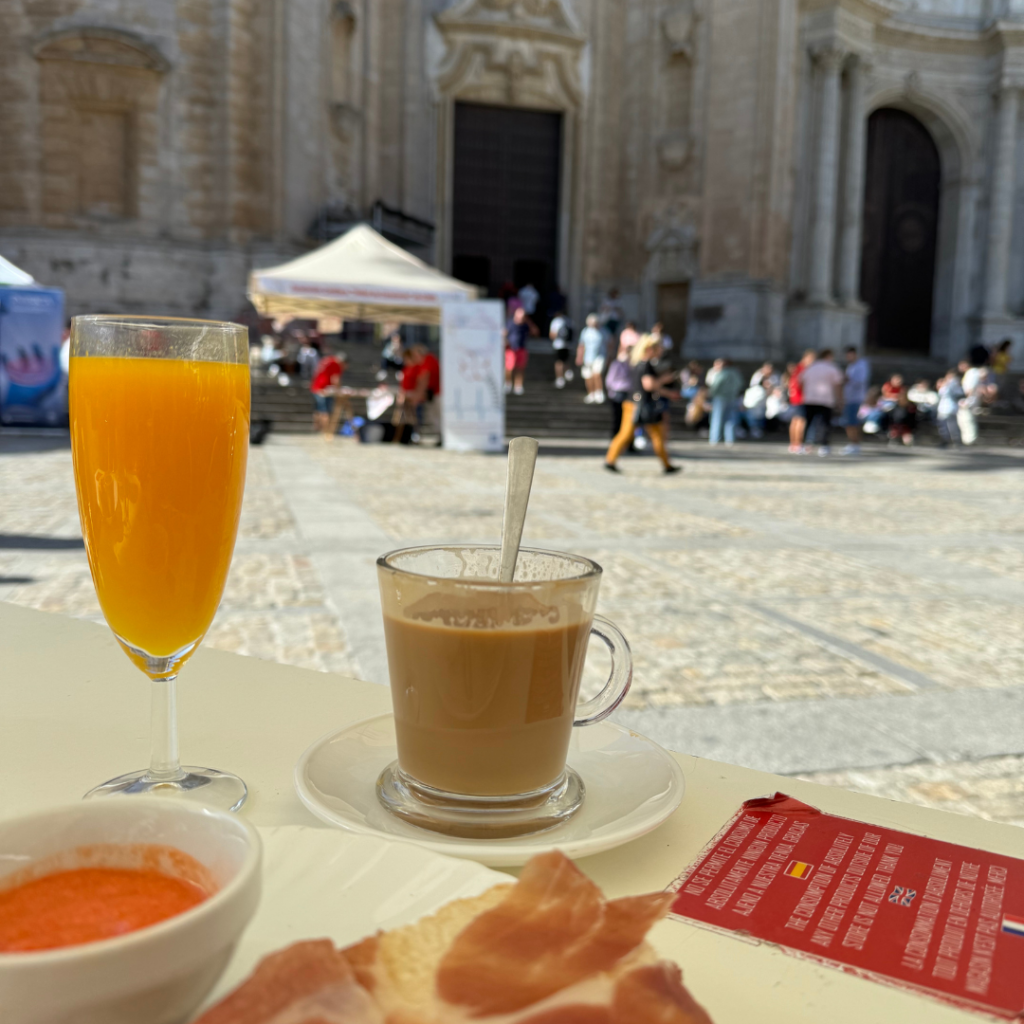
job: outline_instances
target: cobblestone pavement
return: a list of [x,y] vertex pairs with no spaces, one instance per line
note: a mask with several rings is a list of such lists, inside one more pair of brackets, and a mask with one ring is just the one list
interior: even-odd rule
[[[665,479],[651,457],[624,458],[621,477],[603,473],[596,448],[565,443],[543,447],[523,542],[588,554],[605,566],[600,609],[620,625],[633,644],[636,680],[621,717],[674,746],[883,795],[1024,824],[1024,687],[1019,667],[1024,663],[1024,458],[1017,452],[874,451],[857,460],[792,458],[776,448],[744,446],[723,453],[690,442],[675,446],[687,472]],[[386,681],[373,562],[381,550],[414,542],[498,539],[505,464],[501,458],[308,438],[275,438],[252,451],[238,544],[224,598],[207,645],[306,667]],[[67,443],[8,436],[0,439],[0,600],[101,621],[80,538]],[[597,651],[588,678],[592,684],[603,668]],[[998,706],[969,694],[993,692]],[[903,727],[928,722],[927,736]],[[966,715],[974,737],[962,742]]]

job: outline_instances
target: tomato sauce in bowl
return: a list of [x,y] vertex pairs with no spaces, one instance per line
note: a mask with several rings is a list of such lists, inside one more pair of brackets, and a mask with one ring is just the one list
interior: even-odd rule
[[[81,848],[48,864],[38,864],[0,889],[0,954],[49,950],[115,938],[158,923],[195,907],[209,897],[214,887],[206,884],[205,868],[180,851],[166,847],[131,845],[117,849],[112,846]],[[118,856],[108,855],[113,848]]]

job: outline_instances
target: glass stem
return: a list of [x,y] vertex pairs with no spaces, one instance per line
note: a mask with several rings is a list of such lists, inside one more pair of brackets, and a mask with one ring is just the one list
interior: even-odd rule
[[152,778],[170,781],[181,777],[178,743],[176,698],[176,677],[171,677],[152,681],[151,721],[151,761],[149,773]]

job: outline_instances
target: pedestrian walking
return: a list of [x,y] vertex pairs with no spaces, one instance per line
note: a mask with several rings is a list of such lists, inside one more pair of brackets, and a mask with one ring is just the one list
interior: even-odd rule
[[567,312],[560,312],[552,319],[549,329],[549,337],[551,341],[554,353],[555,387],[561,389],[565,387],[566,381],[571,381],[574,376],[570,361],[570,353],[573,337],[573,330],[571,321]]
[[870,362],[864,357],[860,355],[854,346],[849,346],[845,352],[846,360],[845,381],[843,387],[843,400],[842,423],[847,435],[848,443],[843,451],[843,455],[855,455],[861,452],[862,432],[859,411],[867,396],[871,373]]
[[524,395],[524,382],[525,370],[528,360],[527,342],[531,334],[536,334],[536,328],[528,318],[524,309],[520,306],[514,312],[505,332],[505,394]]
[[804,443],[807,422],[804,402],[803,377],[805,370],[814,362],[815,353],[808,349],[798,363],[789,365],[788,398],[790,410],[789,433],[789,453],[800,454],[805,452]]
[[619,472],[616,464],[619,457],[630,445],[636,425],[642,427],[662,463],[664,474],[677,473],[681,469],[670,462],[663,435],[662,414],[658,404],[659,399],[679,398],[678,393],[672,390],[670,385],[675,375],[659,364],[661,352],[660,342],[649,335],[632,347],[629,359],[632,370],[631,390],[629,399],[623,402],[620,429],[610,444],[605,461],[605,468],[612,472]]
[[616,357],[610,364],[605,379],[606,395],[611,414],[611,437],[615,438],[621,428],[623,404],[630,399],[632,391],[632,372],[629,361],[630,350],[620,342]]
[[608,339],[599,326],[599,316],[595,313],[590,313],[587,318],[585,327],[581,332],[575,360],[580,369],[587,391],[584,401],[588,403],[601,404],[606,400],[602,378],[606,359]]
[[738,400],[744,389],[742,378],[729,359],[716,359],[711,370],[708,374],[709,383],[708,390],[711,406],[709,444],[716,445],[722,441],[723,435],[727,446],[732,446],[735,442],[736,428],[739,414]]
[[844,376],[833,361],[833,352],[824,348],[810,365],[805,368],[802,378],[804,408],[807,425],[807,442],[818,445],[818,455],[825,456],[830,455],[829,434],[833,415],[842,403]]

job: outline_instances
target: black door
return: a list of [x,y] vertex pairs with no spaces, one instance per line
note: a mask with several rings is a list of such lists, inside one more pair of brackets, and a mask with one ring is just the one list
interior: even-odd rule
[[929,132],[915,117],[900,110],[882,108],[869,118],[861,279],[861,298],[870,307],[866,339],[869,349],[925,353],[930,351],[932,309],[941,178],[939,153]]
[[531,282],[542,296],[542,303],[557,286],[558,215],[561,136],[561,114],[466,103],[455,104],[453,230],[453,275],[486,288],[495,297],[507,283],[519,288]]

